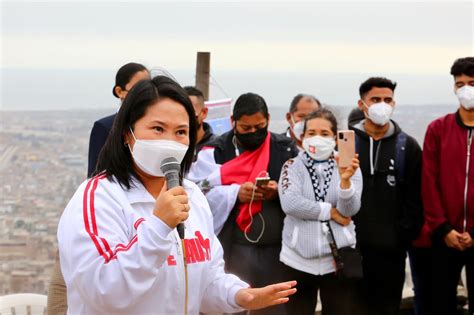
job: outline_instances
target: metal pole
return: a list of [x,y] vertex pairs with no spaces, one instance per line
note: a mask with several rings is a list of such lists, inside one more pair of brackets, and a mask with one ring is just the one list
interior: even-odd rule
[[196,88],[202,91],[206,102],[209,98],[209,93],[210,71],[210,52],[197,52],[196,73],[196,80],[195,84]]

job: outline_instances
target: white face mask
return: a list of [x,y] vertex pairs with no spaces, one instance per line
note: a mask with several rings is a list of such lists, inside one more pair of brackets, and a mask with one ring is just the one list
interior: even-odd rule
[[297,122],[296,123],[292,115],[291,117],[291,121],[292,119],[293,126],[291,129],[293,133],[297,140],[301,141],[301,135],[303,134],[304,128],[304,120]]
[[180,163],[181,163],[188,149],[188,146],[175,141],[167,140],[140,140],[136,138],[132,130],[130,130],[135,140],[133,150],[129,147],[130,150],[135,162],[140,169],[146,173],[153,176],[162,177],[164,176],[160,168],[163,160],[170,157],[174,157]]
[[312,158],[319,161],[323,161],[329,159],[333,152],[336,145],[335,139],[330,137],[312,136],[314,137],[305,138],[302,143],[305,150]]
[[390,104],[383,102],[376,103],[371,105],[370,107],[364,102],[363,101],[364,105],[368,108],[368,111],[367,118],[371,120],[373,123],[377,125],[382,126],[386,125],[389,121],[391,117],[393,112],[393,108]]
[[466,85],[456,90],[456,94],[458,98],[461,105],[462,106],[467,110],[474,109],[474,87]]

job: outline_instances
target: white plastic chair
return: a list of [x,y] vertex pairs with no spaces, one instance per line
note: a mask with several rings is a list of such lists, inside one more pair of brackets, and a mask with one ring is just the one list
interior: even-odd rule
[[0,297],[0,315],[45,315],[47,314],[47,296],[45,295],[25,293],[23,294],[13,294]]

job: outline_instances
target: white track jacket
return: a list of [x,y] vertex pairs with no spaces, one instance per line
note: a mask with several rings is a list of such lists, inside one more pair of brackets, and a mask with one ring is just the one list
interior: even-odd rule
[[[123,189],[118,183],[110,181],[104,176],[97,176],[81,184],[64,211],[59,223],[58,234],[61,268],[67,286],[68,302],[68,314],[184,314],[185,304],[185,281],[183,251],[176,229],[171,229],[162,221],[153,214],[155,199],[149,194],[141,183],[135,180],[134,185],[130,190]],[[235,292],[249,286],[232,274],[225,274],[222,247],[214,233],[212,216],[206,199],[197,186],[190,181],[184,180],[184,187],[189,197],[190,215],[186,223],[185,247],[187,255],[189,286],[188,314],[198,314],[198,312],[235,312],[243,310],[235,304]]]

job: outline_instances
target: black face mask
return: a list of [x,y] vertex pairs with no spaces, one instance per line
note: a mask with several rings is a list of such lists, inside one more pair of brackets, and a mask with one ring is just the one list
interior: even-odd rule
[[266,137],[268,132],[267,127],[268,129],[268,124],[265,128],[258,129],[254,132],[250,133],[238,133],[234,128],[234,132],[236,137],[239,142],[244,148],[245,149],[251,151],[255,150],[260,147],[263,143]]

